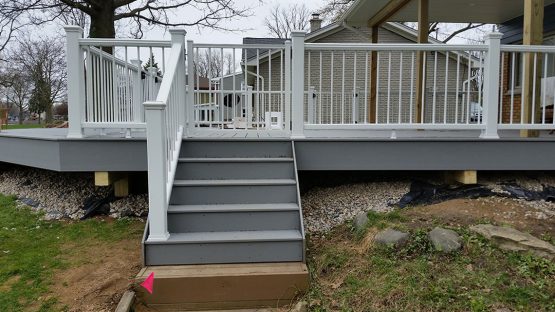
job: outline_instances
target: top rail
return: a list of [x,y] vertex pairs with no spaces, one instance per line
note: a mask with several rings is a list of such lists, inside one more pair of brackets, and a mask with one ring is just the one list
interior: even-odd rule
[[203,49],[209,48],[216,49],[220,48],[229,49],[281,49],[285,48],[285,44],[216,44],[198,43],[194,43],[193,46],[195,48],[205,48]]
[[90,38],[85,38],[83,39],[79,39],[79,45],[84,46],[95,46],[112,47],[116,46],[121,47],[157,47],[170,48],[172,45],[170,41],[160,40],[154,40],[132,39],[112,39]]
[[488,49],[487,45],[457,45],[435,44],[386,44],[380,43],[376,44],[364,43],[305,43],[305,49],[310,50],[319,50],[323,49],[328,50],[359,50],[382,51],[443,51],[447,52],[460,51],[487,51]]
[[555,53],[555,46],[532,45],[530,45],[524,46],[516,45],[501,45],[501,52],[525,52],[546,53]]

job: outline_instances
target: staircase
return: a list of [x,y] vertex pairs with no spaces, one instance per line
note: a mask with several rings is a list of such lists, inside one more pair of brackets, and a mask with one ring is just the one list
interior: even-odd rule
[[165,311],[273,307],[289,304],[298,294],[308,289],[308,271],[304,261],[304,236],[293,143],[289,141],[219,141],[185,140],[182,144],[167,214],[169,240],[161,242],[143,241],[145,267],[135,280],[139,283],[154,271],[156,278],[156,285],[154,294],[148,294],[141,288],[137,289],[140,300],[152,307]]
[[293,148],[291,141],[183,141],[168,210],[168,228],[170,235],[169,240],[162,242],[145,242],[145,264],[150,265],[224,264],[243,263],[296,262],[304,262],[304,239]]

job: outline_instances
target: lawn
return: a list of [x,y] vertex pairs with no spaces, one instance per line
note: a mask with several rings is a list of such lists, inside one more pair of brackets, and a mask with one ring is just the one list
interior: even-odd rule
[[[145,223],[135,220],[124,219],[116,221],[105,219],[95,219],[78,222],[54,221],[42,221],[40,215],[27,208],[17,208],[15,198],[0,195],[0,311],[59,311],[68,310],[67,306],[60,301],[57,293],[51,291],[53,287],[66,287],[65,292],[70,291],[76,285],[68,284],[64,279],[63,286],[59,285],[64,272],[81,267],[91,261],[101,260],[103,255],[87,255],[86,248],[97,245],[103,245],[109,250],[111,244],[127,240],[139,241]],[[95,284],[91,279],[90,283]]]
[[[305,300],[310,304],[309,311],[555,311],[555,262],[527,254],[503,251],[493,246],[483,238],[469,232],[466,226],[452,226],[464,239],[463,251],[448,255],[437,253],[427,238],[428,231],[435,225],[447,225],[441,220],[433,220],[434,225],[418,225],[418,220],[405,216],[403,211],[390,214],[370,213],[368,230],[356,233],[349,225],[341,226],[323,237],[312,237],[309,244],[309,265],[313,285]],[[373,237],[380,229],[391,227],[410,232],[412,237],[408,244],[399,250],[373,245]]]
[[7,127],[8,130],[19,129],[25,129],[40,128],[44,128],[45,125],[43,124],[9,124]]

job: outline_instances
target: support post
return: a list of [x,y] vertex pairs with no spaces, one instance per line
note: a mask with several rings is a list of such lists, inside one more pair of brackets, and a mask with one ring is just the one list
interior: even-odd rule
[[[186,43],[185,38],[187,33],[185,29],[177,28],[169,30],[171,37],[172,46],[176,44],[180,44],[182,48],[181,51],[183,56],[185,53],[185,45]],[[179,126],[185,126],[185,119],[186,111],[185,113],[186,97],[186,88],[180,87],[178,90],[178,98],[180,104],[178,108],[178,120]],[[180,86],[185,86],[186,72],[184,60],[185,60],[184,55],[180,60],[177,67],[176,78],[177,84]]]
[[284,79],[285,84],[284,89],[285,87],[285,103],[284,122],[286,131],[291,132],[291,95],[292,97],[291,90],[291,78],[292,48],[292,44],[290,40],[285,41],[285,75]]
[[[523,89],[522,89],[523,113],[522,111],[524,123],[534,124],[540,115],[541,69],[541,57],[538,57],[538,61],[535,65],[534,57],[535,53],[524,53]],[[523,45],[541,45],[543,41],[544,5],[544,0],[524,0],[524,14],[523,37]],[[539,136],[539,130],[521,130],[521,137],[535,137]],[[533,67],[538,66],[536,70]],[[536,82],[534,87],[534,79]]]
[[[378,90],[377,86],[378,80],[377,74],[378,66],[378,51],[371,51],[371,57],[370,92],[369,100],[368,107],[369,105],[368,114],[368,119],[369,123],[376,123],[377,100]],[[372,26],[372,43],[376,45],[379,41],[379,26]]]
[[133,82],[133,122],[144,122],[143,105],[143,98],[142,100],[143,95],[142,72],[142,64],[141,60],[131,60],[131,63],[136,66],[137,70],[134,75]]
[[194,87],[195,83],[194,60],[194,56],[193,41],[187,41],[187,46],[186,50],[187,54],[187,99],[186,103],[187,129],[187,136],[190,137],[192,136],[192,131],[194,130],[195,114],[194,106],[195,104],[195,98]]
[[487,56],[485,61],[484,84],[484,96],[483,103],[482,122],[486,125],[480,137],[486,139],[497,139],[499,138],[497,130],[498,126],[499,97],[500,79],[501,38],[504,36],[500,33],[489,33],[486,38],[486,42],[488,46]]
[[67,41],[66,50],[67,66],[68,96],[68,120],[69,124],[67,138],[83,138],[83,129],[82,125],[85,102],[84,69],[84,63],[83,54],[79,45],[79,39],[82,39],[83,31],[79,26],[65,26],[64,28],[66,33]]
[[[426,67],[425,60],[425,52],[419,51],[417,55],[416,69],[417,73],[416,80],[416,108],[415,110],[416,116],[415,120],[417,124],[423,122],[422,116],[423,108],[425,104],[425,91],[426,87],[425,76]],[[429,0],[418,0],[418,36],[417,40],[419,44],[428,43],[429,31]]]
[[292,118],[292,130],[291,137],[296,138],[304,138],[304,81],[305,45],[304,43],[306,32],[302,31],[293,31],[291,35],[292,39]]
[[167,167],[167,158],[166,139],[164,131],[166,127],[165,114],[166,104],[161,102],[144,102],[147,131],[147,148],[148,168],[149,202],[149,211],[148,215],[149,223],[149,234],[148,241],[166,241],[169,237],[167,225],[167,207],[168,203],[167,194],[167,178],[168,174]]

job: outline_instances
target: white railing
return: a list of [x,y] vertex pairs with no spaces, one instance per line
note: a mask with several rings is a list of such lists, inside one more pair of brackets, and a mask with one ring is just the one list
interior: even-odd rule
[[263,130],[287,129],[288,125],[290,102],[290,71],[291,47],[290,43],[280,44],[196,44],[189,41],[189,49],[193,51],[193,58],[189,60],[189,66],[194,69],[192,77],[188,83],[188,90],[193,90],[191,97],[193,104],[193,112],[194,120],[190,125],[197,128]]
[[186,117],[185,106],[185,86],[186,78],[185,55],[185,30],[174,29],[170,31],[172,37],[171,54],[166,72],[155,101],[149,101],[144,103],[146,115],[149,192],[149,241],[164,241],[169,237],[167,226],[167,210],[171,195],[172,187],[179,157],[180,148],[183,137]]
[[[143,101],[155,99],[164,74],[167,55],[166,51],[170,46],[170,41],[155,41],[124,39],[83,39],[81,28],[73,26],[66,26],[67,40],[68,73],[69,137],[82,137],[85,129],[126,129],[126,135],[130,136],[132,129],[145,129]],[[143,64],[150,64],[151,60],[161,63],[161,69],[144,68]]]
[[[312,89],[315,93],[314,101],[305,100],[307,104],[315,107],[306,109],[305,123],[307,128],[320,129],[324,126],[333,125],[335,129],[356,125],[360,127],[386,129],[412,128],[417,129],[467,129],[472,127],[483,128],[475,114],[483,104],[483,93],[482,89],[484,62],[487,46],[481,45],[467,45],[461,46],[438,44],[417,45],[413,44],[322,44],[305,44],[305,62],[308,70],[305,76],[305,85],[310,93]],[[419,54],[422,55],[424,87],[420,93],[417,88]],[[317,118],[308,118],[313,110]],[[376,74],[372,76],[372,67]]]
[[[553,109],[555,102],[555,46],[525,46],[503,45],[501,49],[501,73],[500,90],[499,129],[535,130],[548,129],[555,129],[555,121],[553,117]],[[523,74],[530,68],[531,75]],[[525,90],[529,90],[529,94],[525,94]]]

